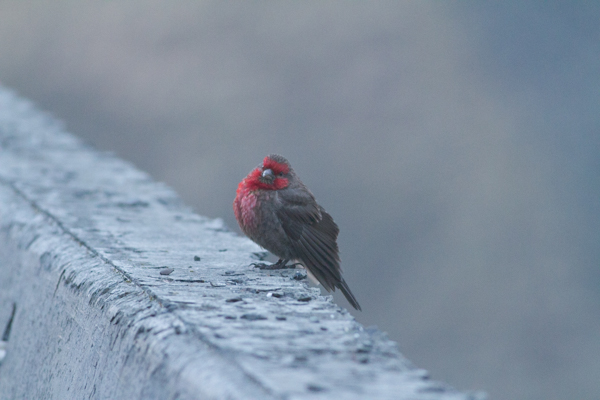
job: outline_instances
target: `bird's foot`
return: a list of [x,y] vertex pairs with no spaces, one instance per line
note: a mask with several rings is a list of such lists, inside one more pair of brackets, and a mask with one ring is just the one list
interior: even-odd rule
[[269,270],[288,269],[292,269],[296,268],[296,266],[301,264],[296,263],[288,265],[286,265],[289,260],[284,260],[280,259],[280,260],[273,264],[257,263],[250,264],[252,265],[256,268],[258,268],[262,270]]

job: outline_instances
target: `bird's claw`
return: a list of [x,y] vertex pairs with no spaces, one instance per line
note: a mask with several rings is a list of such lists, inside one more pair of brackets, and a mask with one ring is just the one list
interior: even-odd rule
[[297,263],[288,265],[283,264],[279,263],[268,264],[264,263],[252,263],[251,266],[254,266],[254,268],[258,268],[262,270],[268,270],[289,269],[294,269],[298,265]]

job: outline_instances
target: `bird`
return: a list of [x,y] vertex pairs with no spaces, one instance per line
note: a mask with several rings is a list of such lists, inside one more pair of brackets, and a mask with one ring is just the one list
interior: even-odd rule
[[272,154],[265,157],[261,165],[252,170],[238,185],[233,206],[235,217],[242,231],[253,241],[280,259],[272,265],[259,264],[260,269],[272,269],[291,268],[287,263],[291,261],[297,261],[307,269],[328,292],[340,290],[353,308],[362,310],[359,304],[342,275],[337,239],[339,232],[339,228],[329,213],[318,204],[312,192],[305,186],[292,168],[287,159],[280,155]]

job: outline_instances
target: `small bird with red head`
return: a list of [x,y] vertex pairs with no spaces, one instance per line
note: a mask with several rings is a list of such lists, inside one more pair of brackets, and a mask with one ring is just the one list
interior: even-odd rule
[[253,241],[279,258],[278,262],[265,268],[271,269],[284,268],[290,260],[297,260],[320,282],[327,291],[341,290],[345,297],[356,310],[362,309],[342,276],[337,239],[339,228],[330,215],[316,201],[313,194],[299,179],[287,160],[282,156],[273,154],[265,157],[262,164],[253,170],[239,184],[233,205],[235,216],[243,232]]

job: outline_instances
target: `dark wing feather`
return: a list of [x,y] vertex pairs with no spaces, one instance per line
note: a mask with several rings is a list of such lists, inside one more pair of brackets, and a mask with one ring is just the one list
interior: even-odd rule
[[297,256],[308,269],[323,286],[326,290],[331,291],[339,288],[353,307],[360,310],[360,306],[341,275],[339,252],[336,240],[339,232],[339,228],[330,215],[320,206],[316,202],[310,192],[298,191],[280,191],[281,201],[285,204],[276,212],[286,234],[288,235]]
[[288,237],[294,241],[299,240],[302,235],[305,226],[316,223],[322,219],[320,208],[310,193],[303,191],[279,191],[278,195],[284,206],[278,208],[277,215],[282,224],[284,230]]
[[340,283],[338,286],[341,291],[350,304],[356,309],[360,311],[362,310],[360,305],[348,286],[345,280],[342,278]]

